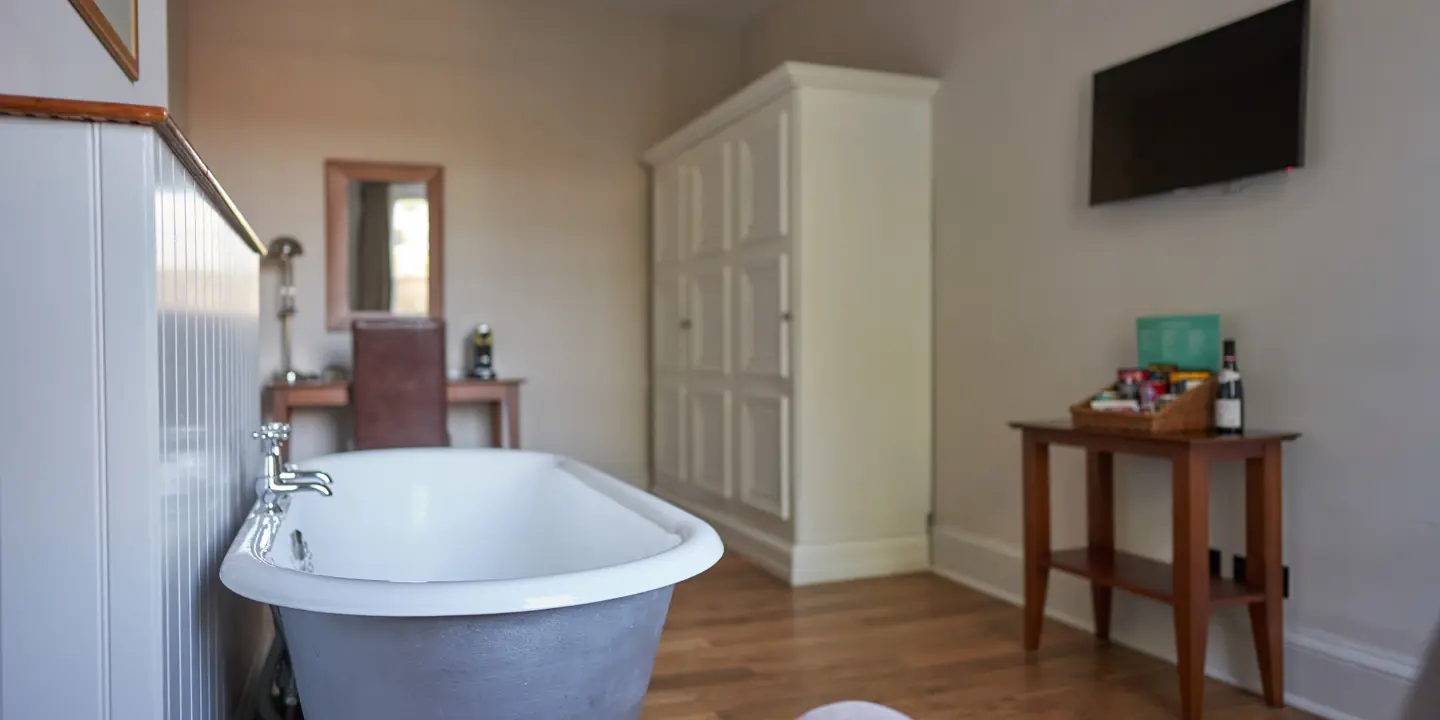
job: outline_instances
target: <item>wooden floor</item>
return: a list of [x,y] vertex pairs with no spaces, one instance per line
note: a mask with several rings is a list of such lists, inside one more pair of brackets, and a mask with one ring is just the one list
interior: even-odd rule
[[[1053,623],[1046,625],[1042,650],[1030,659],[1021,648],[1021,610],[929,574],[792,589],[741,559],[728,557],[712,570],[676,589],[643,715],[644,720],[791,720],[819,705],[850,699],[868,700],[893,707],[916,718],[960,718],[1137,720],[1177,717],[1179,683],[1173,666],[1121,647],[1101,645],[1085,633]],[[1312,716],[1293,710],[1268,710],[1257,697],[1212,681],[1207,689],[1207,716],[1232,720],[1296,720]]]

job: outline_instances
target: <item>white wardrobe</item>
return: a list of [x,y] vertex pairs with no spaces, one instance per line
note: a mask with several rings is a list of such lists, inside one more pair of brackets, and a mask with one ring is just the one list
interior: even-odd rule
[[757,81],[645,154],[653,176],[652,310],[653,490],[710,521],[734,550],[796,585],[922,570],[929,565],[928,519],[932,489],[932,240],[931,99],[938,85],[930,79],[791,63]]

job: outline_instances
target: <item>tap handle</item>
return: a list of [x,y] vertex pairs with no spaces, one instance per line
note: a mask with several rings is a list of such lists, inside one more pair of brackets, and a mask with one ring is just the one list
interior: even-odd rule
[[258,431],[253,433],[253,437],[260,439],[276,439],[282,441],[288,440],[291,427],[288,423],[273,422],[263,424]]
[[290,438],[290,424],[274,422],[262,425],[260,429],[251,435],[255,438],[261,440],[263,448],[267,454],[279,455],[281,445]]

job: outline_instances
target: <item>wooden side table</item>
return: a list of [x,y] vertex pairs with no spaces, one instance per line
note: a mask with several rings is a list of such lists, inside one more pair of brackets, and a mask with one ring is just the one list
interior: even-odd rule
[[[1199,720],[1203,715],[1203,693],[1208,621],[1212,606],[1248,605],[1265,701],[1272,707],[1284,707],[1282,512],[1281,480],[1282,444],[1300,437],[1298,433],[1256,432],[1237,437],[1198,433],[1125,433],[1077,428],[1068,421],[1052,422],[1014,422],[1009,425],[1022,431],[1024,488],[1025,570],[1024,640],[1027,651],[1039,648],[1050,569],[1054,569],[1090,580],[1097,637],[1109,638],[1112,590],[1118,588],[1174,606],[1182,719]],[[1163,563],[1115,549],[1113,465],[1116,452],[1167,458],[1173,463],[1173,564]],[[1246,582],[1242,584],[1209,575],[1209,462],[1216,459],[1243,459],[1246,463]],[[1088,546],[1059,552],[1051,548],[1049,449],[1051,444],[1076,447],[1086,450]]]
[[[519,390],[524,379],[481,380],[463,379],[448,381],[446,389],[447,402],[452,405],[471,404],[489,404],[490,414],[491,447],[518,449],[520,444]],[[348,381],[300,383],[291,385],[276,383],[268,386],[270,419],[276,422],[290,423],[293,408],[319,407],[348,407],[350,403],[350,389]]]

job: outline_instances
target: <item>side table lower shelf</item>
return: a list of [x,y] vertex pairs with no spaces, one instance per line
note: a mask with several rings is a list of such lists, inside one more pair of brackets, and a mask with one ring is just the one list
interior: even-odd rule
[[[1122,590],[1173,605],[1175,601],[1173,590],[1173,569],[1171,564],[1129,553],[1104,549],[1080,548],[1053,552],[1047,565],[1052,569],[1081,577],[1104,586]],[[1212,605],[1243,605],[1262,602],[1266,599],[1263,590],[1253,590],[1245,585],[1226,578],[1212,577],[1210,581],[1210,597]]]

